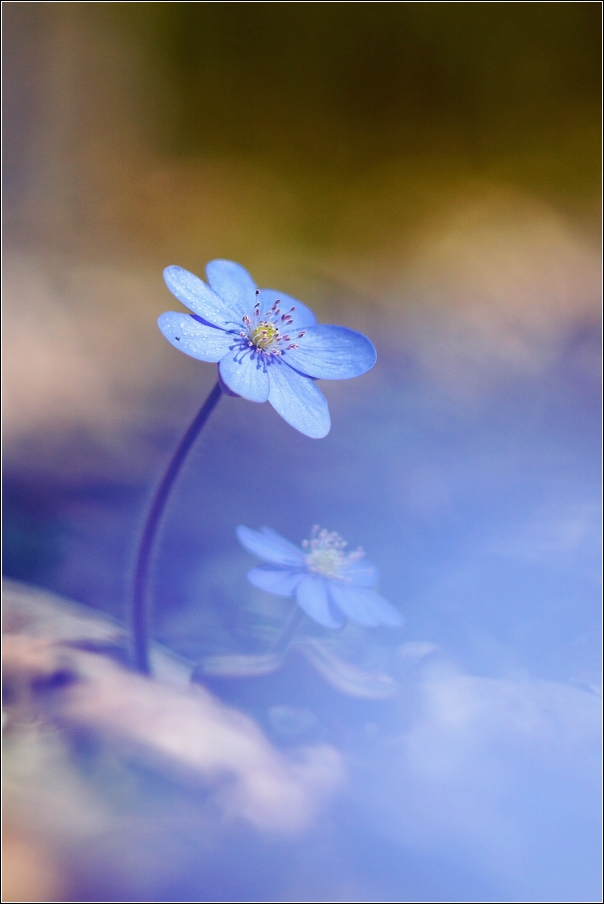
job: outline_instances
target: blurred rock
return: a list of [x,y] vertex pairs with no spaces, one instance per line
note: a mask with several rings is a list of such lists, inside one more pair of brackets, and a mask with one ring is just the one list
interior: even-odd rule
[[[70,872],[82,868],[107,832],[122,839],[121,861],[105,863],[109,875],[146,849],[148,857],[160,856],[156,847],[162,834],[167,850],[172,850],[171,836],[189,833],[192,823],[209,838],[246,825],[272,835],[295,833],[311,824],[318,809],[342,781],[344,773],[338,752],[326,745],[298,748],[286,756],[275,749],[250,717],[217,701],[204,687],[189,685],[190,667],[159,648],[152,654],[158,677],[151,679],[130,672],[105,654],[78,649],[87,641],[99,645],[123,640],[123,630],[107,618],[42,591],[8,581],[5,594],[5,679],[7,721],[5,731],[5,819],[18,826],[19,839],[7,848],[10,882],[25,890],[11,900],[57,899],[55,894],[30,893],[22,878],[28,858],[36,863],[28,870],[33,888],[50,888],[54,881],[53,869],[37,850],[53,845],[63,866],[62,883],[69,885]],[[147,838],[149,821],[162,831]]]

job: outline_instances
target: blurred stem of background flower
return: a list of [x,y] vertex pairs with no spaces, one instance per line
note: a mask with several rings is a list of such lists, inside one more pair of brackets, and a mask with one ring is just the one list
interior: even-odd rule
[[135,564],[132,617],[132,634],[134,662],[137,669],[144,674],[150,674],[149,651],[149,611],[146,603],[149,565],[156,536],[170,492],[185,460],[195,441],[217,404],[222,394],[221,383],[217,382],[178,445],[159,484],[152,501],[142,534]]

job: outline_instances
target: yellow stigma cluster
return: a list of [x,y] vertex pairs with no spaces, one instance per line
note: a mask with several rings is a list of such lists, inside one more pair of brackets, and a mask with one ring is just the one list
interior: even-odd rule
[[[298,344],[292,341],[292,337],[286,331],[294,324],[292,315],[295,310],[295,305],[289,311],[282,313],[278,299],[267,312],[261,314],[261,302],[257,301],[251,315],[244,315],[242,319],[243,329],[238,333],[248,348],[254,348],[268,356],[281,356],[286,351],[299,348]],[[302,338],[305,334],[305,330],[301,330],[294,338]],[[261,293],[257,289],[256,295],[257,299]],[[286,332],[281,333],[280,328]]]
[[347,544],[337,532],[331,532],[314,525],[311,534],[311,539],[302,541],[302,547],[307,550],[306,563],[309,571],[319,574],[325,577],[343,579],[341,573],[342,569],[363,557],[365,552],[359,547],[355,552],[345,553]]
[[276,341],[281,337],[276,326],[272,323],[265,321],[261,321],[250,333],[249,338],[254,345],[260,349],[268,349]]

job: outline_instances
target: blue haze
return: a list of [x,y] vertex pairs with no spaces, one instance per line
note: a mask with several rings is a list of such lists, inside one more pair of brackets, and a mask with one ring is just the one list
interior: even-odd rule
[[[152,894],[155,900],[272,900],[284,894],[283,876],[297,874],[304,894],[363,900],[598,900],[600,875],[599,805],[600,547],[599,330],[585,322],[571,329],[550,364],[533,375],[508,370],[469,395],[452,392],[421,369],[412,338],[381,328],[372,334],[379,360],[372,373],[347,383],[321,383],[330,405],[333,429],[325,440],[309,440],[286,425],[270,407],[225,397],[196,447],[174,493],[160,538],[153,578],[155,636],[193,661],[214,653],[263,651],[263,636],[253,629],[268,598],[245,582],[251,560],[234,538],[235,525],[270,526],[298,544],[315,523],[339,532],[354,548],[361,544],[382,572],[381,592],[406,616],[403,629],[371,629],[350,639],[364,666],[391,668],[403,643],[424,642],[439,650],[396,676],[403,690],[394,701],[360,701],[337,692],[308,668],[295,662],[263,684],[241,681],[213,683],[214,692],[252,712],[277,744],[293,743],[270,722],[271,707],[287,705],[312,715],[295,741],[328,740],[345,754],[352,781],[324,821],[299,841],[274,844],[246,835],[226,838],[212,857],[193,850],[181,877],[151,889],[132,883],[116,888],[98,877],[93,896]],[[12,511],[5,562],[8,572],[125,619],[130,565],[149,489],[179,436],[213,384],[215,367],[176,356],[173,386],[152,389],[142,424],[127,439],[128,452],[150,463],[139,479],[124,478],[91,437],[68,435],[47,446],[43,467],[25,469],[16,456],[6,462],[6,495]],[[92,457],[96,473],[76,480],[65,475]],[[270,868],[277,853],[283,870]],[[34,552],[23,556],[24,537]]]

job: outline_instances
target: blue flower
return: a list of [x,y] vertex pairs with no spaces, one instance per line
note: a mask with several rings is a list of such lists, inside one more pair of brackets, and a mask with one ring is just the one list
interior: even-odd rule
[[346,379],[358,376],[369,370],[376,361],[375,348],[369,339],[360,333],[340,326],[318,325],[311,309],[289,296],[271,289],[258,289],[247,271],[237,263],[224,260],[213,260],[206,267],[209,286],[193,274],[177,266],[166,267],[163,276],[170,290],[193,314],[169,312],[162,314],[158,321],[161,332],[177,348],[200,361],[217,362],[221,382],[232,393],[254,402],[268,402],[290,425],[309,437],[322,438],[330,431],[330,418],[326,399],[313,380],[320,379]]
[[240,525],[236,532],[240,542],[247,551],[269,563],[254,568],[246,575],[253,585],[268,592],[283,596],[295,596],[298,604],[305,613],[321,625],[332,628],[340,628],[347,618],[366,626],[388,625],[400,626],[405,620],[392,605],[372,588],[378,581],[378,570],[364,559],[364,551],[346,552],[346,544],[338,534],[314,527],[309,540],[303,541],[302,548],[296,546],[271,529],[264,527],[257,531]]

